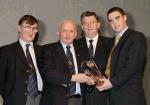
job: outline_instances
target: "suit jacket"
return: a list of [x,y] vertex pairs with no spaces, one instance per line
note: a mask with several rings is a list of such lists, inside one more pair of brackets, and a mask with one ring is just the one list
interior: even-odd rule
[[110,80],[113,86],[113,87],[110,91],[109,102],[110,100],[110,105],[146,105],[143,88],[142,85],[142,74],[146,56],[146,41],[144,36],[142,33],[134,31],[129,28],[123,35],[119,41],[117,45],[112,53],[112,58],[111,69]]
[[[111,48],[112,48],[114,39],[101,36],[99,36],[98,39],[96,47],[95,54],[93,59],[98,67],[98,68],[103,75],[105,76],[105,70],[107,62],[107,58],[108,59]],[[94,87],[96,86],[92,86],[93,90],[92,92],[88,91],[89,89],[92,90],[88,87],[90,86],[85,86],[85,88],[86,92],[85,92],[83,100],[84,104],[89,105],[106,105],[107,99],[107,94],[104,90],[104,92],[100,92]],[[81,51],[81,52],[85,53],[81,55],[84,55],[83,59],[85,60],[89,60],[91,59],[89,54],[88,47],[86,42],[86,38],[85,37],[78,40],[78,41]],[[87,88],[88,90],[86,90]]]
[[[1,48],[0,61],[0,94],[2,95],[3,99],[3,105],[25,105],[26,103],[27,96],[27,92],[28,82],[27,83],[29,72],[28,73],[29,68],[26,59],[25,55],[21,46],[19,42],[19,41],[16,42],[9,45],[4,46]],[[39,45],[34,44],[34,47],[36,59],[38,59],[40,54],[40,49],[41,49]]]
[[[44,69],[46,81],[47,82],[45,87],[46,87],[45,91],[41,99],[40,105],[68,105],[69,91],[69,87],[70,81],[72,76],[68,67],[69,67],[69,65],[62,45],[60,42],[56,42],[54,43],[45,45],[43,48],[43,55],[42,60],[44,64],[43,71]],[[79,66],[80,59],[81,57],[78,52],[79,52],[78,48],[77,48],[74,43],[75,54],[76,54],[77,63]],[[81,72],[79,67],[78,70],[80,72]]]

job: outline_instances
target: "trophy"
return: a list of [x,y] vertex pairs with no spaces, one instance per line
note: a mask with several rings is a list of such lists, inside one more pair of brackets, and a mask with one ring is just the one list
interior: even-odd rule
[[101,78],[103,78],[103,76],[101,72],[100,73],[100,69],[99,71],[98,68],[96,64],[93,60],[88,60],[81,63],[81,69],[89,76],[93,78],[94,78],[96,85],[97,86],[101,86],[103,83],[103,81],[98,80]]

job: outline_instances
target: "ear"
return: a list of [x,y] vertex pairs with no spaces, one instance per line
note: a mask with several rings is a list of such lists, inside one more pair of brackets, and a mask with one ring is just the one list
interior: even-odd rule
[[21,28],[18,24],[17,29],[17,31],[20,32],[21,30]]
[[78,38],[77,37],[77,31],[74,36],[74,39]]
[[81,25],[81,29],[83,30],[83,25]]
[[128,16],[124,15],[124,20],[127,21],[127,17]]
[[100,29],[100,22],[98,22],[98,29]]

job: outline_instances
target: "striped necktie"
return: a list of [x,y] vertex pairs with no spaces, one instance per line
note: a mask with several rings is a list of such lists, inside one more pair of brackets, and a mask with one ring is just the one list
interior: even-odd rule
[[94,40],[89,40],[90,45],[89,46],[89,53],[92,60],[93,58],[94,55],[93,54],[93,43],[92,45],[93,41]]
[[28,82],[29,80],[28,85],[28,94],[31,98],[35,99],[38,95],[38,91],[37,80],[35,69],[32,59],[30,54],[29,49],[30,44],[26,44],[26,56],[28,65],[30,70],[29,75]]
[[[71,74],[75,74],[75,69],[74,65],[73,58],[72,54],[70,50],[71,47],[70,46],[66,46],[67,50],[66,54],[69,66],[69,69]],[[74,95],[76,91],[76,83],[75,82],[71,82],[70,85],[70,96]]]

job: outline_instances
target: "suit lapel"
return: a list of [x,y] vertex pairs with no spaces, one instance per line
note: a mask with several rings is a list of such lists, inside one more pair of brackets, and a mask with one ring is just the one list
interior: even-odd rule
[[84,59],[89,60],[90,58],[88,57],[90,57],[88,49],[89,49],[87,45],[86,38],[85,37],[81,40],[83,40],[81,44],[82,48],[81,46],[82,51],[84,51],[84,55],[85,54],[84,56],[87,57]]
[[62,60],[67,67],[69,66],[65,53],[63,47],[59,41],[57,44],[57,49],[56,49],[59,56],[60,54],[60,58],[58,59],[62,59]]
[[98,58],[96,57],[99,56],[100,50],[101,52],[102,42],[102,37],[98,36],[98,39],[95,51],[94,59]]
[[81,60],[80,50],[78,46],[74,43],[74,47],[76,58],[77,63],[78,71],[81,72],[80,66],[82,61]]
[[15,49],[16,55],[16,56],[22,60],[19,61],[25,62],[23,63],[27,64],[26,56],[25,55],[23,49],[20,44],[18,40],[16,43]]
[[39,49],[37,45],[33,43],[35,56],[35,57],[37,61],[40,54],[39,53]]
[[120,54],[121,49],[124,44],[128,38],[130,34],[131,30],[129,29],[128,28],[126,32],[125,30],[125,32],[120,39],[118,43],[114,49],[112,53],[112,62],[111,67],[112,65],[112,70],[113,70],[118,60],[118,58]]

